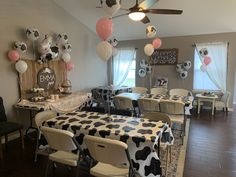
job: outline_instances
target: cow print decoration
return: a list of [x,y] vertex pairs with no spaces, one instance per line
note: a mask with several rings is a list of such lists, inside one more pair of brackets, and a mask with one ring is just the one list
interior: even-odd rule
[[160,140],[164,143],[173,144],[174,139],[171,130],[168,125],[160,121],[151,121],[147,119],[136,118],[123,116],[115,115],[102,114],[93,112],[81,112],[77,111],[72,113],[71,113],[60,116],[47,120],[44,124],[46,126],[67,130],[73,132],[78,143],[84,151],[88,153],[86,145],[83,140],[85,135],[90,135],[118,140],[128,144],[128,148],[133,165],[135,169],[136,169],[140,176],[149,177],[160,176],[161,174],[160,161],[157,155],[156,150],[158,146],[158,140],[164,133],[164,137]]
[[15,42],[14,44],[14,48],[21,53],[25,53],[27,50],[27,45],[23,42],[17,41],[19,42]]
[[30,40],[34,41],[38,39],[40,35],[39,30],[35,28],[29,28],[27,29],[26,30],[26,35]]

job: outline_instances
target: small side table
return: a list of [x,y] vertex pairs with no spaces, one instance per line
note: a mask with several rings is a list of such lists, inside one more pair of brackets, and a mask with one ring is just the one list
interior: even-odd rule
[[214,115],[215,100],[219,97],[216,95],[209,95],[209,96],[201,94],[196,94],[196,97],[198,101],[198,111],[197,112],[199,115],[200,111],[200,105],[201,101],[204,102],[211,102],[212,104],[212,115]]

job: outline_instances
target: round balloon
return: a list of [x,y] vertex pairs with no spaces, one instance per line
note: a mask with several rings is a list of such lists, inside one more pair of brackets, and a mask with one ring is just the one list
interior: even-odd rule
[[207,66],[204,64],[202,64],[200,68],[202,72],[205,72],[207,70]]
[[20,73],[22,74],[23,73],[26,71],[28,67],[26,62],[22,60],[21,60],[19,61],[15,64],[15,66],[16,70]]
[[162,43],[161,39],[157,38],[153,40],[152,44],[155,49],[161,48],[160,47]]
[[146,34],[148,38],[152,38],[155,37],[155,36],[157,32],[157,31],[156,27],[152,25],[148,25],[146,28]]
[[140,67],[143,68],[147,68],[148,66],[148,62],[144,59],[143,58],[140,62]]
[[154,50],[154,48],[152,44],[146,44],[144,48],[144,51],[147,56],[151,56],[153,54]]
[[74,64],[70,61],[66,63],[66,68],[69,72],[70,71],[74,68]]
[[208,55],[208,51],[207,48],[202,48],[201,50],[200,48],[199,54],[203,57],[204,57]]
[[67,43],[62,46],[62,47],[65,53],[66,52],[68,53],[71,52],[72,48],[72,45],[68,43]]
[[188,74],[188,72],[186,71],[182,71],[180,74],[180,78],[183,79],[187,78]]
[[105,41],[106,40],[109,38],[113,31],[113,24],[111,19],[107,18],[102,18],[98,20],[96,24],[96,31],[98,35],[101,39]]
[[209,65],[211,62],[211,58],[209,56],[205,56],[203,61],[205,65]]
[[23,42],[19,41],[14,43],[14,47],[17,51],[21,53],[25,53],[27,49],[27,45]]
[[28,38],[33,41],[37,40],[39,38],[40,34],[38,29],[34,28],[27,28],[26,30],[26,34],[27,38]]
[[58,34],[57,37],[57,44],[66,44],[68,40],[68,35],[65,33],[60,33],[62,34]]
[[118,40],[116,38],[112,37],[109,41],[110,44],[114,47],[116,47],[118,44]]
[[104,41],[100,42],[96,47],[96,50],[98,55],[102,60],[107,61],[112,55],[112,48],[113,48],[110,43],[106,41]]
[[188,60],[184,62],[183,65],[182,65],[185,70],[189,70],[191,67],[191,61]]
[[8,52],[8,58],[9,60],[14,62],[18,61],[20,57],[18,51],[16,50],[12,50]]
[[176,66],[176,70],[179,74],[180,73],[183,71],[183,65],[181,64],[177,64]]
[[120,4],[120,0],[105,0],[105,2],[102,1],[102,6],[106,13],[107,13],[111,16],[112,16],[119,10],[121,6]]
[[149,74],[152,72],[152,66],[150,65],[149,64],[147,68],[146,66],[146,73]]
[[145,77],[146,75],[146,69],[142,68],[140,69],[139,69],[138,73],[140,77]]
[[66,52],[67,53],[63,53],[62,56],[63,61],[67,63],[68,62],[72,59],[71,58],[70,54]]

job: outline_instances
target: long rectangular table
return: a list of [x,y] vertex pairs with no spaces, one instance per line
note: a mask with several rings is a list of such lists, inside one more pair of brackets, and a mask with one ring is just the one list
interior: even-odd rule
[[158,101],[159,102],[163,100],[169,100],[177,102],[181,102],[185,104],[185,114],[187,115],[191,115],[190,111],[193,107],[193,103],[194,97],[190,96],[184,96],[172,95],[168,95],[156,94],[158,95],[152,94],[147,94],[129,93],[121,93],[116,96],[119,96],[126,97],[132,99],[130,100],[136,101],[140,98],[153,99]]
[[174,140],[171,130],[167,124],[160,121],[151,121],[147,119],[115,115],[111,115],[92,112],[86,112],[77,111],[69,113],[47,120],[43,125],[59,129],[67,130],[73,132],[75,135],[76,139],[81,146],[82,149],[86,151],[87,148],[83,140],[85,135],[90,135],[119,140],[128,144],[128,148],[132,161],[134,167],[140,175],[144,177],[149,176],[147,177],[161,176],[161,172],[160,161],[156,151],[160,140],[160,138],[165,131],[165,138],[161,138],[168,144],[173,144]]

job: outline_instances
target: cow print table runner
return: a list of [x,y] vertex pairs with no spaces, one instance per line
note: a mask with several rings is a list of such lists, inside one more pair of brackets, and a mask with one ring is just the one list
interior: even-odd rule
[[83,140],[84,136],[88,134],[90,135],[119,140],[124,142],[128,144],[128,147],[133,164],[134,167],[142,177],[152,177],[161,175],[160,161],[156,152],[158,145],[158,140],[164,133],[166,137],[161,139],[169,144],[173,144],[174,140],[171,130],[168,125],[160,121],[152,121],[145,119],[124,116],[103,114],[100,113],[80,111],[76,111],[69,113],[50,119],[43,124],[46,126],[70,131],[75,134],[76,139],[81,146],[81,147],[86,153],[87,148]]

